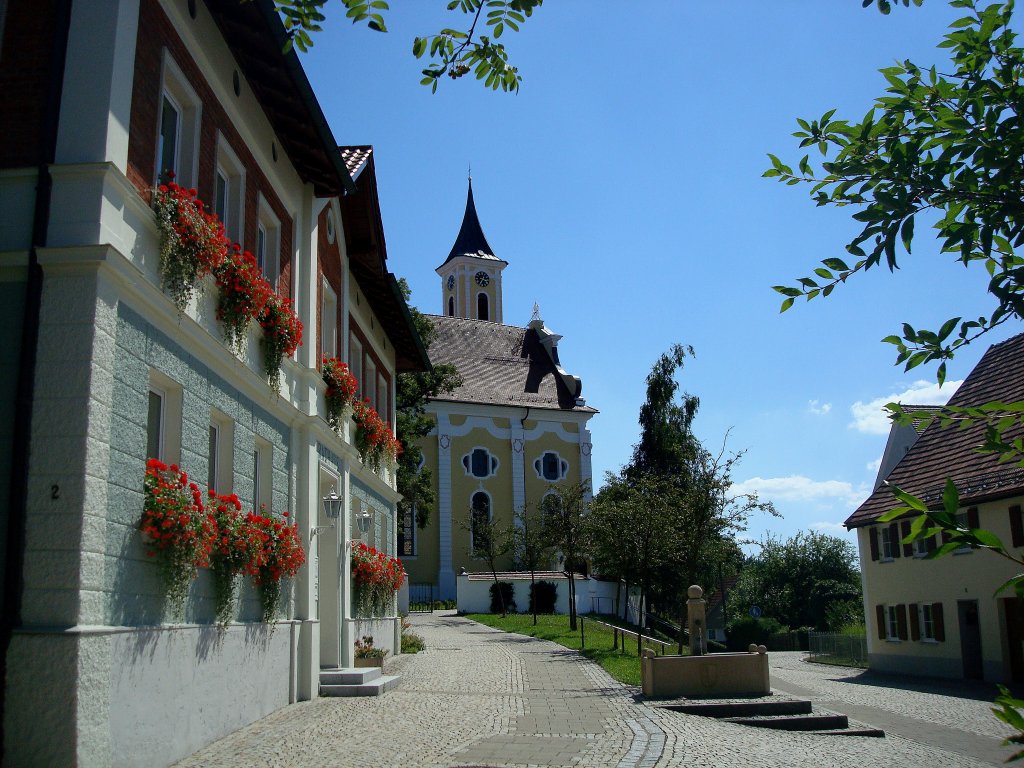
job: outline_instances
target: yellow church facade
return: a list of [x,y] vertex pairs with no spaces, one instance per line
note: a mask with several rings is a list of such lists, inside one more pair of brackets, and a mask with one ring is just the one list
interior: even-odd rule
[[[488,567],[473,555],[471,518],[485,514],[500,526],[513,524],[515,511],[534,508],[554,486],[584,482],[590,485],[592,442],[588,422],[597,411],[585,403],[580,379],[566,372],[559,361],[559,335],[547,328],[535,307],[533,319],[524,327],[503,324],[502,272],[509,264],[495,256],[482,232],[470,185],[463,225],[448,258],[436,271],[441,281],[443,314],[430,316],[438,334],[429,351],[432,363],[454,363],[464,380],[459,390],[429,402],[427,409],[436,427],[421,443],[425,466],[431,469],[436,502],[426,526],[418,529],[413,511],[399,524],[399,553],[412,584],[432,584],[439,599],[455,599],[457,574],[464,568],[471,572]],[[515,565],[510,555],[498,562],[498,568],[512,569]]]

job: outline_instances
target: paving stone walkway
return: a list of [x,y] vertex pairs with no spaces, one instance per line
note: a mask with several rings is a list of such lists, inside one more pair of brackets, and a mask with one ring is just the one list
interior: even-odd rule
[[[778,671],[773,660],[773,683],[810,692],[841,711],[843,701],[869,716],[892,710],[901,726],[885,738],[833,737],[766,731],[663,710],[635,700],[636,690],[615,682],[600,667],[553,643],[499,632],[450,614],[413,616],[414,625],[427,642],[427,651],[390,660],[386,671],[402,675],[402,686],[380,698],[325,698],[289,706],[213,744],[178,764],[179,768],[345,766],[414,768],[420,766],[550,766],[610,768],[677,766],[843,766],[888,765],[969,768],[997,764],[1004,753],[990,749],[1004,732],[988,713],[980,696],[966,701],[907,688],[893,689],[841,681],[850,671],[805,664],[792,655],[779,654]],[[954,735],[944,741],[935,737],[939,732]]]

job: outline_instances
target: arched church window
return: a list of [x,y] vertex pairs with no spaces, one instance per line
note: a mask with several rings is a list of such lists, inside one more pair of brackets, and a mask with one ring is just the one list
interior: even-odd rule
[[476,447],[469,453],[462,457],[462,462],[467,474],[480,479],[491,477],[496,474],[499,463],[497,458],[491,455],[486,448]]
[[448,316],[454,317],[455,313],[455,303],[453,297],[449,297],[448,302]]
[[487,294],[481,292],[478,294],[477,301],[477,318],[484,321],[489,320],[489,302]]
[[535,470],[539,478],[552,482],[556,482],[566,478],[568,471],[568,462],[560,457],[559,453],[552,451],[546,451],[542,456],[535,460],[534,465]]
[[490,533],[491,509],[491,499],[485,491],[478,491],[472,495],[471,504],[471,548],[475,556],[480,557],[486,556],[486,552],[490,545],[488,538]]

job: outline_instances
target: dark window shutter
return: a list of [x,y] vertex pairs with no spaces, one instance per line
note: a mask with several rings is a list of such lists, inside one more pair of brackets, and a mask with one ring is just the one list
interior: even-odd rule
[[[901,538],[909,537],[911,524],[909,520],[903,520],[900,524]],[[904,557],[913,557],[913,544],[903,544],[902,547]]]
[[967,510],[967,524],[969,528],[974,529],[980,528],[978,507],[972,507]]
[[886,630],[885,611],[883,605],[876,605],[876,618],[878,638],[883,640],[887,638]]
[[942,544],[946,544],[950,542],[952,537],[944,529],[941,533]]
[[926,548],[928,553],[934,552],[937,548],[937,543],[935,535],[928,537],[927,542]]
[[943,607],[941,602],[932,603],[932,617],[934,638],[938,641],[945,641],[945,637],[943,613]]
[[910,626],[910,639],[917,642],[920,638],[920,633],[918,609],[918,604],[909,604],[908,608],[909,612]]
[[869,530],[870,553],[872,562],[879,560],[879,537],[878,528],[872,525]]
[[907,624],[907,618],[906,605],[902,604],[896,605],[897,623],[897,635],[899,639],[904,641],[908,639]]
[[892,557],[895,559],[900,557],[899,534],[899,525],[894,521],[889,527],[890,544]]
[[1024,546],[1024,516],[1020,505],[1013,505],[1008,509],[1010,523],[1012,542],[1012,546],[1017,547]]

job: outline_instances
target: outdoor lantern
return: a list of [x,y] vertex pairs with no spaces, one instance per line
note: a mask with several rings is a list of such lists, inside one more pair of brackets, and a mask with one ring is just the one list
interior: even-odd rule
[[332,520],[337,519],[340,515],[341,509],[343,505],[343,499],[338,497],[334,489],[332,489],[329,495],[322,498],[324,512],[327,518]]
[[371,516],[369,512],[364,511],[357,516],[357,521],[360,533],[360,536],[364,535],[369,531]]

